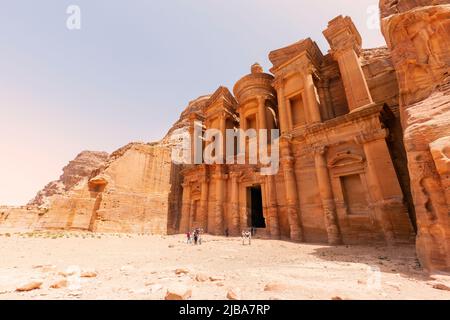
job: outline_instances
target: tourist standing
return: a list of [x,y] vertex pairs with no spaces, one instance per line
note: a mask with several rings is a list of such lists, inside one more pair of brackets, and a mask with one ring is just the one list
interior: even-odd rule
[[198,230],[197,228],[194,232],[194,242],[196,246],[198,243]]
[[187,244],[190,244],[191,242],[191,233],[188,231],[186,235],[187,239]]

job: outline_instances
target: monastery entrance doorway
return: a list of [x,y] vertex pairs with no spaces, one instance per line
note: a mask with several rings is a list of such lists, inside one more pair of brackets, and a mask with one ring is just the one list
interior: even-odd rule
[[257,229],[260,228],[266,228],[265,217],[264,219],[263,209],[262,190],[260,185],[258,186],[253,186],[248,188],[247,195],[248,199],[247,200],[248,206],[250,210],[250,226]]

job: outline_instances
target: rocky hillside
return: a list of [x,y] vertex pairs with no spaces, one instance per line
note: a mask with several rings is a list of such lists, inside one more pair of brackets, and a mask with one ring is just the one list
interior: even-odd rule
[[46,185],[43,189],[38,192],[35,198],[30,201],[28,205],[33,206],[44,206],[48,205],[48,198],[52,196],[66,192],[72,188],[85,178],[89,178],[93,171],[103,167],[109,156],[107,152],[84,151],[77,155],[75,159],[69,162],[69,164],[63,168],[63,173],[60,177],[59,180],[53,181]]

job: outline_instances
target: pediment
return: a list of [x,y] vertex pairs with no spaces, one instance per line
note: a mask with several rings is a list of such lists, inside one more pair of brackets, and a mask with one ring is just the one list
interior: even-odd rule
[[323,59],[323,55],[321,51],[315,42],[309,38],[299,41],[286,47],[272,51],[269,55],[269,59],[272,63],[273,67],[270,71],[274,72],[284,65],[298,57],[302,55],[306,55],[311,62],[315,65],[320,66]]
[[206,103],[205,108],[207,114],[208,110],[212,108],[220,102],[221,102],[221,105],[228,109],[235,110],[238,104],[236,100],[229,90],[229,89],[223,86],[220,86],[214,93]]
[[328,166],[331,168],[337,168],[349,166],[357,164],[361,164],[364,162],[364,158],[362,156],[345,152],[347,153],[338,153],[330,162],[329,160]]

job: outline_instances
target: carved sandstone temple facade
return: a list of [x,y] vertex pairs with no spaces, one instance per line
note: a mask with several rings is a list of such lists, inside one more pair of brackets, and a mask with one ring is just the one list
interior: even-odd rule
[[[250,73],[236,83],[233,91],[221,86],[213,95],[203,96],[191,102],[162,141],[147,144],[132,143],[109,155],[95,152],[82,153],[67,166],[59,180],[49,183],[26,208],[0,207],[0,227],[12,228],[81,230],[96,232],[122,232],[164,234],[184,233],[196,227],[215,235],[239,235],[242,230],[254,227],[259,237],[337,244],[413,243],[415,236],[418,259],[428,271],[450,271],[450,0],[381,0],[380,4],[382,31],[388,47],[362,50],[362,39],[350,18],[340,16],[330,21],[324,33],[331,50],[325,55],[310,38],[270,53],[271,73],[265,73],[258,64],[253,65]],[[278,129],[281,135],[278,144],[270,140],[266,152],[280,155],[280,170],[274,175],[262,175],[263,164],[212,164],[182,165],[171,162],[172,134],[179,129],[189,131],[195,148],[205,148],[209,143],[195,138],[206,129],[215,129],[223,135],[226,129]],[[254,137],[245,142],[246,150],[251,147],[260,137]],[[194,152],[191,157],[197,163],[203,163]]]
[[[380,60],[371,61],[366,57],[371,54],[361,49],[361,37],[350,18],[340,16],[330,22],[324,34],[331,47],[331,52],[325,56],[310,38],[270,53],[269,57],[273,65],[272,74],[264,73],[258,64],[253,65],[250,73],[237,82],[232,93],[226,87],[220,87],[201,109],[191,115],[189,128],[193,139],[199,122],[207,129],[217,129],[225,135],[225,129],[279,129],[281,133],[280,142],[280,171],[275,175],[263,175],[260,171],[262,165],[214,164],[189,165],[183,171],[182,208],[178,228],[183,233],[194,228],[203,228],[206,232],[217,235],[239,235],[243,229],[254,228],[259,236],[274,239],[288,239],[305,242],[327,242],[334,245],[339,244],[384,242],[390,244],[413,242],[414,236],[413,224],[408,213],[408,177],[398,169],[404,161],[401,149],[401,136],[395,136],[399,128],[397,101],[384,94],[380,95],[375,85],[369,86],[369,81],[396,85],[395,75],[392,71],[375,75]],[[397,144],[389,144],[396,139],[400,140]],[[399,155],[394,163],[392,155]],[[390,63],[388,58],[382,63]]]

